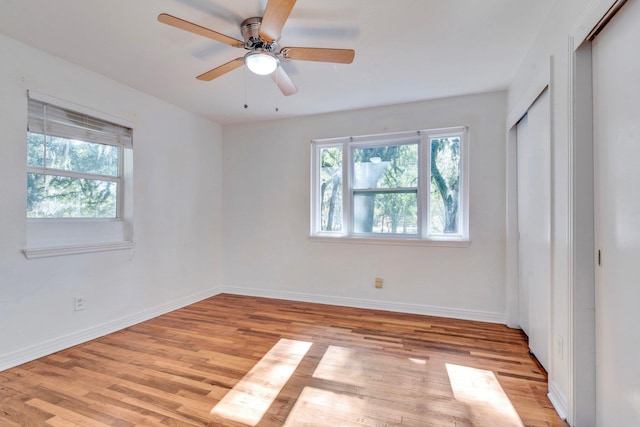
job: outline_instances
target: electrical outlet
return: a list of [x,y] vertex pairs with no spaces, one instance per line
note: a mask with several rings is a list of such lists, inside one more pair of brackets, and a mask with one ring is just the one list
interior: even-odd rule
[[74,311],[79,311],[84,310],[86,303],[86,301],[84,297],[75,297],[74,300]]
[[379,289],[383,287],[383,279],[381,278],[375,278],[375,288],[377,288]]

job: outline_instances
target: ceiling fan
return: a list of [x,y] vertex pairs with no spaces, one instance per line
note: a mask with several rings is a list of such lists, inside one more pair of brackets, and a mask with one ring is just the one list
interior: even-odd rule
[[349,49],[315,48],[303,47],[280,47],[278,43],[281,31],[294,5],[297,0],[268,0],[263,17],[253,17],[245,20],[239,25],[244,41],[231,37],[171,15],[163,13],[158,16],[158,21],[165,24],[224,43],[237,48],[243,48],[249,51],[242,57],[237,58],[200,75],[196,78],[205,81],[210,81],[242,66],[246,65],[252,72],[262,75],[271,75],[277,86],[286,97],[295,93],[299,90],[280,64],[281,59],[292,60],[300,60],[348,64],[352,63],[356,51]]

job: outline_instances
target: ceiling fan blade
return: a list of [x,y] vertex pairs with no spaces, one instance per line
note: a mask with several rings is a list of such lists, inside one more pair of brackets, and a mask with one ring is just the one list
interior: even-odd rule
[[259,33],[260,37],[268,42],[272,42],[279,39],[283,27],[291,12],[296,0],[269,0],[265,9]]
[[209,71],[197,76],[197,79],[204,81],[210,81],[220,76],[236,69],[244,65],[244,58],[240,57],[226,63]]
[[158,17],[159,22],[209,38],[229,45],[234,47],[243,48],[244,46],[244,42],[229,36],[217,32],[201,26],[165,13],[161,13]]
[[271,74],[272,78],[284,96],[288,96],[292,95],[298,92],[298,89],[295,84],[291,79],[282,66],[278,66],[276,70]]
[[313,48],[299,47],[286,47],[281,49],[281,55],[286,59],[312,61],[338,63],[349,64],[353,62],[355,55],[355,51],[350,49]]

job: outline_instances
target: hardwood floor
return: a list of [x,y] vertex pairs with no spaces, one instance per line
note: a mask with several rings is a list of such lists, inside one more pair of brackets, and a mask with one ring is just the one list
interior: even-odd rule
[[0,373],[0,426],[289,426],[457,426],[564,426],[546,396],[546,375],[529,355],[523,333],[500,325],[423,316],[222,294],[129,328]]

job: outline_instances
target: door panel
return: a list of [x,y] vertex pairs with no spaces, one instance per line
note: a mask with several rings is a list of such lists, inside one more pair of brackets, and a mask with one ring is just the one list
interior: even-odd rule
[[519,301],[521,326],[529,338],[529,345],[531,350],[543,366],[548,370],[549,360],[551,294],[551,188],[550,107],[548,90],[545,90],[529,109],[527,114],[519,124],[517,130],[518,190],[519,265],[520,303]]
[[517,159],[518,191],[518,268],[519,276],[518,280],[519,300],[519,325],[526,334],[530,336],[529,305],[529,287],[530,277],[534,274],[530,270],[532,266],[530,262],[524,262],[532,257],[533,249],[528,243],[528,236],[522,241],[523,226],[529,222],[529,215],[531,211],[530,203],[529,199],[523,196],[528,190],[533,173],[528,166],[527,157],[530,156],[531,144],[529,140],[528,121],[528,115],[521,119],[517,126]]
[[640,314],[640,188],[640,57],[637,53],[640,37],[640,1],[629,0],[592,43],[593,65],[595,188],[595,248],[601,252],[601,264],[596,266],[596,415],[598,426],[631,426],[640,424]]

